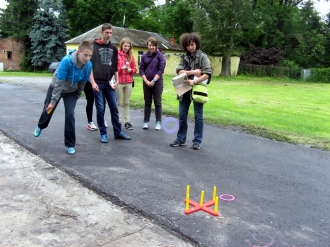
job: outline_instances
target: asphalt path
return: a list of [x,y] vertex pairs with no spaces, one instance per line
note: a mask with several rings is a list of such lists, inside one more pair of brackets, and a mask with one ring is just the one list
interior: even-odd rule
[[[131,141],[113,139],[111,123],[108,132],[108,144],[100,143],[100,135],[98,131],[87,131],[86,126],[85,99],[78,100],[76,111],[76,132],[77,136],[76,155],[68,156],[64,144],[64,109],[62,101],[55,112],[48,128],[36,139],[32,134],[41,113],[47,88],[19,86],[0,83],[0,130],[21,145],[77,179],[85,186],[106,197],[111,201],[149,218],[153,218],[159,224],[175,231],[190,239],[199,246],[215,247],[260,246],[297,246],[330,247],[330,152],[266,139],[208,125],[204,125],[204,139],[201,150],[197,151],[190,149],[193,132],[193,123],[189,123],[187,146],[174,148],[168,144],[175,139],[175,133],[154,130],[154,115],[152,115],[150,129],[143,131],[143,112],[139,110],[131,110],[131,121],[135,130],[124,130],[132,137]],[[190,185],[190,198],[196,202],[200,201],[201,190],[205,192],[204,202],[211,200],[215,185],[217,189],[217,196],[224,194],[234,195],[235,199],[230,202],[219,199],[219,216],[214,216],[202,210],[189,214],[185,214],[186,185]],[[176,126],[170,120],[165,127],[170,130]],[[108,106],[105,117],[110,124]]]

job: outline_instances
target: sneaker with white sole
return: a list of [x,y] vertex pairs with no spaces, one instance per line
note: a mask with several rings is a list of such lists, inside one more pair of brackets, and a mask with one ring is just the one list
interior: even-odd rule
[[143,126],[143,129],[148,129],[149,127],[149,123],[147,122],[145,122]]
[[125,128],[131,130],[133,130],[133,127],[131,123],[130,122],[126,122],[125,124]]
[[156,122],[155,130],[161,130],[161,122],[159,121]]
[[196,150],[200,150],[201,148],[200,144],[194,143],[191,148],[191,149]]
[[87,129],[92,131],[96,131],[98,129],[96,125],[92,122],[91,122],[87,125]]
[[171,147],[173,147],[186,146],[186,142],[181,142],[181,143],[175,140],[176,141],[174,141],[171,143],[170,144]]

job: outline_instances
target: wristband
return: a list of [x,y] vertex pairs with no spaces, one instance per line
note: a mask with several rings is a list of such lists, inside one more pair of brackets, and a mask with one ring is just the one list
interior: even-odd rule
[[153,79],[154,84],[156,81],[156,79]]
[[196,81],[196,79],[193,80],[194,84],[198,83]]

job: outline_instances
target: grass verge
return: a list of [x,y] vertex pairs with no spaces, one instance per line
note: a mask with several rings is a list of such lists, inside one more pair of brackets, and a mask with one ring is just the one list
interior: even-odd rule
[[[209,98],[209,102],[205,104],[204,111],[204,116],[205,122],[211,124],[264,137],[269,139],[297,144],[301,144],[326,150],[330,150],[330,103],[329,99],[330,91],[330,84],[301,82],[288,79],[264,78],[258,78],[246,76],[226,77],[220,77],[212,76],[212,82],[208,86]],[[172,76],[164,76],[163,109],[164,114],[170,116],[177,116],[178,112],[178,102],[176,99],[176,93],[172,85],[171,80]],[[132,93],[131,105],[135,108],[143,108],[144,102],[143,98],[142,81],[138,76],[135,80],[135,87]],[[189,118],[193,120],[193,108],[189,112]]]

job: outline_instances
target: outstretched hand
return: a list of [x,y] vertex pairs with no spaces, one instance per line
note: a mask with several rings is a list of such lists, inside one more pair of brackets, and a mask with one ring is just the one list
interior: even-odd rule
[[51,103],[50,102],[46,109],[47,114],[50,114],[54,107],[55,106]]

